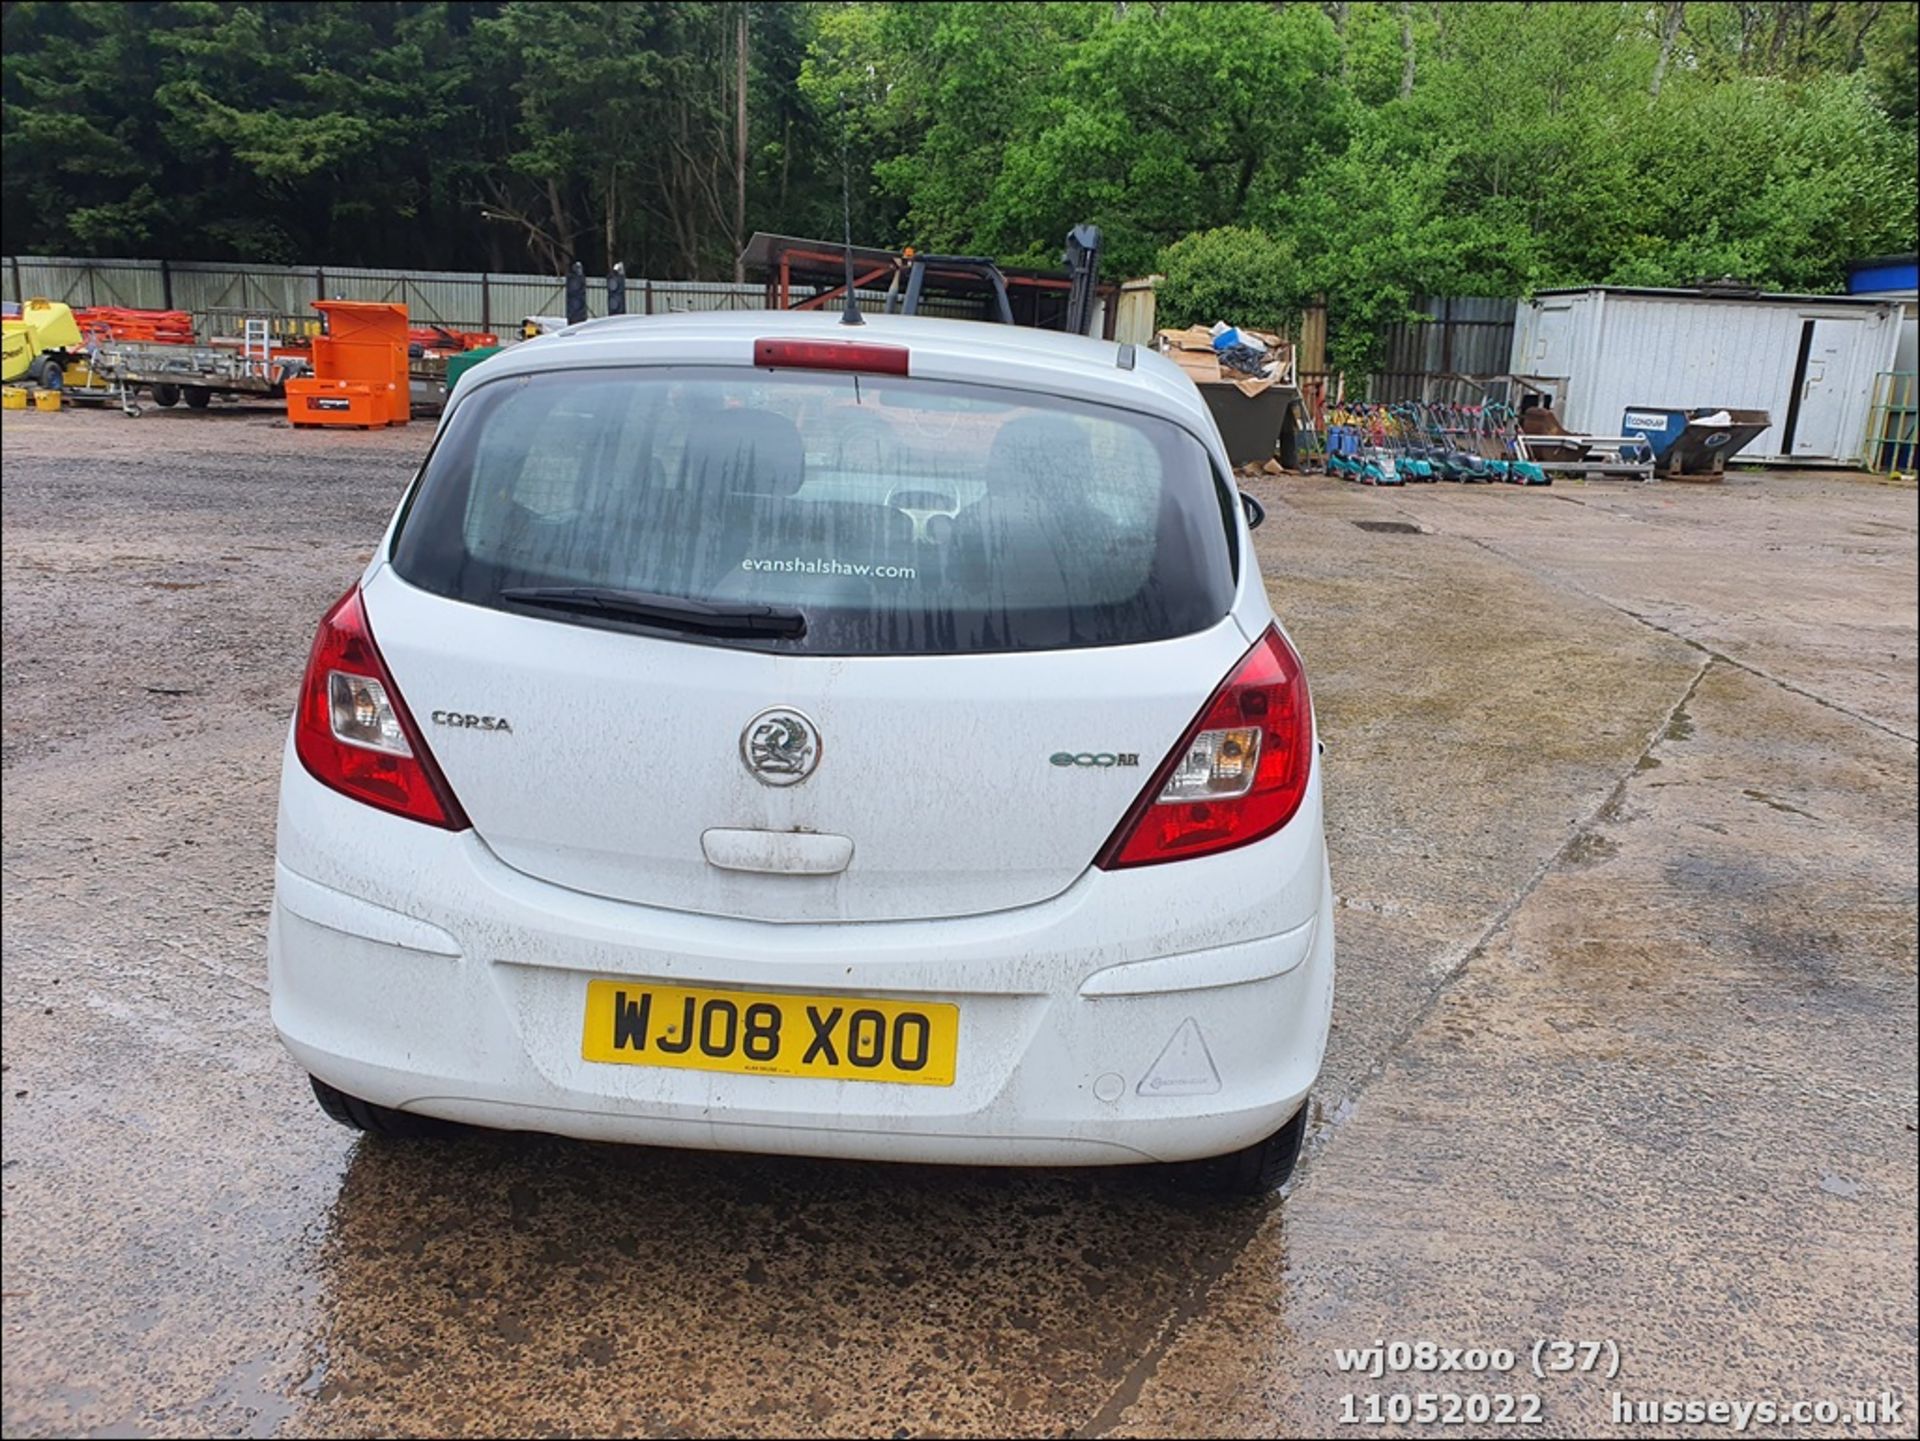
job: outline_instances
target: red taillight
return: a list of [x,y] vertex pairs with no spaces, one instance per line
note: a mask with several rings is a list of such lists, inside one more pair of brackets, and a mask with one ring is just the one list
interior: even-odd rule
[[369,805],[449,830],[467,829],[468,821],[429,753],[376,647],[357,586],[346,593],[322,619],[311,651],[295,723],[295,750],[307,770],[321,783]]
[[908,376],[909,351],[903,347],[865,343],[787,339],[760,339],[755,342],[754,364],[759,367],[844,371],[903,376]]
[[1270,836],[1293,818],[1305,794],[1312,765],[1312,714],[1307,682],[1299,659],[1277,628],[1270,628],[1224,681],[1157,771],[1096,859],[1097,866],[1108,870],[1217,853]]

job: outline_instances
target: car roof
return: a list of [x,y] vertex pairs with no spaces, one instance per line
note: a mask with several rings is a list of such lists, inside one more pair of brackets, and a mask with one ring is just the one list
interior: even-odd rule
[[[760,339],[793,338],[907,347],[912,376],[1032,389],[1162,414],[1206,435],[1218,434],[1195,386],[1179,367],[1147,349],[1051,331],[979,321],[873,314],[859,327],[843,325],[837,313],[759,310],[606,317],[592,320],[506,348],[466,373],[458,389],[509,375],[563,368],[659,364],[751,364],[753,343]],[[1131,368],[1125,366],[1126,350],[1133,350]]]

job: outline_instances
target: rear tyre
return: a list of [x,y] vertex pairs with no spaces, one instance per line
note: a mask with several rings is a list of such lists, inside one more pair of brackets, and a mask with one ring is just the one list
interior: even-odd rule
[[313,1092],[324,1112],[337,1123],[366,1133],[400,1139],[413,1139],[447,1135],[452,1129],[451,1123],[378,1105],[347,1094],[310,1075]]
[[1221,1197],[1259,1199],[1270,1195],[1291,1177],[1303,1146],[1310,1103],[1304,1101],[1296,1113],[1283,1126],[1269,1136],[1237,1152],[1191,1164],[1189,1175],[1199,1190]]
[[193,386],[186,386],[183,392],[185,402],[189,408],[200,410],[208,409],[212,396],[211,391],[205,387]]
[[155,404],[163,408],[170,408],[178,404],[181,398],[180,386],[172,384],[157,384],[152,387],[151,392]]
[[36,360],[30,369],[28,379],[39,388],[55,391],[63,390],[64,384],[64,371],[59,361],[50,355],[45,355]]

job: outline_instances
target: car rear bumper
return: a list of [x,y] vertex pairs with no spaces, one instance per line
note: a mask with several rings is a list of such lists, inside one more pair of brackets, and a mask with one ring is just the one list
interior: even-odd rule
[[[1115,875],[1091,870],[1059,897],[1018,910],[945,921],[783,924],[694,915],[591,897],[531,879],[499,863],[471,833],[449,834],[380,814],[319,786],[292,760],[283,785],[279,861],[269,937],[273,1021],[297,1061],[328,1084],[377,1104],[484,1125],[633,1143],[894,1160],[1046,1165],[1188,1160],[1232,1151],[1277,1130],[1302,1103],[1320,1068],[1332,1000],[1333,933],[1317,782],[1299,816],[1278,837],[1226,855]],[[955,1003],[961,1013],[956,1081],[948,1087],[716,1073],[584,1061],[580,1042],[588,980],[600,977],[674,984]],[[1222,945],[1168,944],[1199,935],[1230,936]]]

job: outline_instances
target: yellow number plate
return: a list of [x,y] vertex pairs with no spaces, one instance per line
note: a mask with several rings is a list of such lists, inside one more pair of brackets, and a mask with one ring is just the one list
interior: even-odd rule
[[582,1054],[589,1061],[739,1073],[948,1086],[954,1082],[959,1010],[952,1004],[712,990],[597,979],[588,983]]

